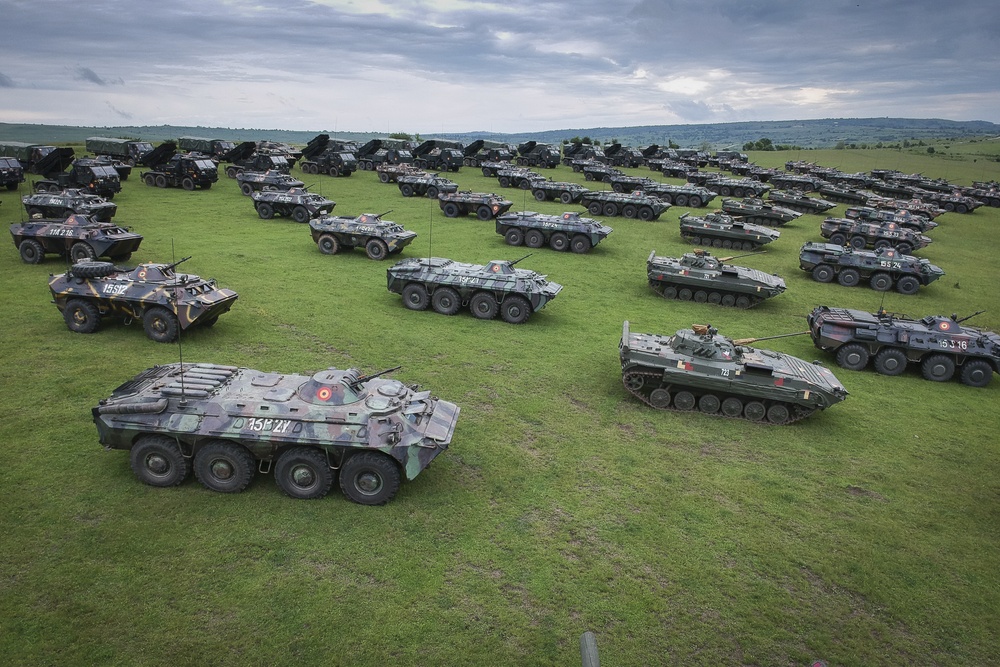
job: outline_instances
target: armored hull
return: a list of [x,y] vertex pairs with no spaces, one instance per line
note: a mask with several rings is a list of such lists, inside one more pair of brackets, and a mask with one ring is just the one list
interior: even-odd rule
[[343,250],[352,250],[356,247],[363,247],[369,258],[378,261],[399,253],[416,238],[417,234],[392,221],[383,221],[380,215],[366,213],[356,217],[338,216],[329,216],[310,221],[311,236],[323,254],[333,255]]
[[117,211],[117,204],[108,201],[101,197],[87,193],[79,189],[69,189],[56,193],[38,193],[22,197],[22,202],[29,217],[34,218],[40,217],[44,218],[65,219],[74,214],[84,215],[97,222],[110,222]]
[[252,369],[210,364],[171,364],[150,368],[117,388],[92,411],[101,444],[110,449],[130,450],[131,467],[141,482],[167,488],[181,483],[193,467],[197,479],[210,490],[227,493],[243,491],[258,469],[274,471],[275,481],[285,494],[298,499],[317,499],[327,494],[339,472],[339,484],[347,499],[366,505],[382,505],[393,498],[403,477],[411,481],[450,445],[460,408],[392,379],[362,377],[357,369],[327,369],[311,376],[263,372]]
[[731,216],[740,217],[748,223],[773,226],[781,226],[798,218],[802,215],[788,208],[776,205],[757,198],[746,198],[739,200],[724,198],[722,202],[722,210]]
[[9,231],[24,263],[35,264],[41,262],[46,253],[68,256],[73,262],[96,259],[102,255],[125,262],[139,246],[143,237],[124,228],[110,223],[97,222],[85,216],[74,214],[65,219],[35,219],[22,223],[11,224]]
[[251,193],[251,198],[260,219],[270,219],[277,215],[288,217],[299,223],[304,223],[313,218],[329,215],[337,204],[333,201],[299,188],[294,188],[287,191],[256,191]]
[[438,197],[440,208],[446,217],[453,218],[473,213],[481,220],[489,220],[505,213],[513,206],[513,202],[495,194],[464,191],[447,193],[439,193]]
[[901,227],[895,223],[871,223],[841,218],[828,218],[821,223],[820,234],[834,244],[851,247],[855,249],[893,247],[901,253],[906,254],[929,245],[933,241],[929,237]]
[[251,171],[242,171],[236,178],[243,195],[250,196],[253,192],[262,191],[286,191],[303,188],[304,182],[286,173],[274,171],[261,172]]
[[811,273],[814,280],[826,284],[836,279],[842,286],[853,287],[866,280],[875,291],[887,291],[895,287],[898,292],[905,295],[915,294],[921,285],[927,285],[943,276],[944,271],[927,260],[904,254],[892,248],[884,247],[875,251],[855,250],[834,244],[806,242],[800,250],[800,268]]
[[657,220],[660,215],[671,207],[669,203],[653,196],[640,193],[621,193],[610,191],[588,191],[581,196],[579,203],[583,206],[593,215],[616,216],[620,215],[629,218],[636,218],[647,221]]
[[819,365],[783,353],[749,347],[718,334],[714,328],[700,325],[668,335],[632,333],[626,320],[619,345],[623,383],[627,391],[651,407],[679,411],[693,411],[770,424],[788,424],[844,400],[848,393],[831,371]]
[[654,182],[650,185],[646,185],[642,188],[643,192],[656,197],[671,204],[684,207],[699,208],[704,207],[716,197],[716,193],[703,187],[692,184],[686,184],[678,185]]
[[709,177],[704,183],[704,187],[724,197],[734,196],[739,197],[757,197],[762,195],[772,189],[770,185],[747,178],[736,179],[721,177]]
[[526,212],[506,213],[496,219],[496,232],[503,236],[508,245],[517,246],[524,244],[531,248],[538,248],[547,244],[555,250],[563,251],[569,249],[576,253],[585,253],[611,233],[613,229],[595,220],[580,217],[577,213],[569,212],[556,216],[527,211]]
[[903,228],[919,232],[924,232],[939,227],[937,223],[922,215],[917,215],[906,210],[892,210],[888,208],[854,207],[850,207],[845,210],[845,218],[854,219],[879,224],[894,223]]
[[400,175],[397,179],[399,190],[404,197],[425,196],[432,199],[436,199],[440,193],[452,193],[458,191],[458,185],[452,180],[433,174],[416,172]]
[[786,288],[784,280],[778,276],[751,268],[727,264],[725,259],[714,257],[706,251],[697,250],[677,258],[656,256],[654,249],[647,260],[647,276],[651,288],[666,299],[675,299],[743,308],[751,308],[766,299],[782,294]]
[[835,207],[836,203],[819,198],[810,197],[800,191],[772,190],[768,192],[768,199],[773,202],[783,207],[800,213],[813,214],[820,214]]
[[579,184],[567,182],[541,181],[534,181],[531,186],[533,195],[537,201],[558,200],[564,204],[570,204],[579,201],[582,195],[588,191],[586,187]]
[[694,244],[729,249],[754,250],[779,238],[780,232],[764,227],[736,220],[725,214],[710,213],[702,217],[697,217],[685,214],[680,217],[680,232],[683,239]]

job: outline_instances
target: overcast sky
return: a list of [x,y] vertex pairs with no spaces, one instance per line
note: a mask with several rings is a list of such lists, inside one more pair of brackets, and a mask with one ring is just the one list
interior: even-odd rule
[[0,122],[84,125],[193,125],[267,129],[436,133],[473,131],[512,132],[637,125],[880,116],[1000,121],[1000,12],[994,0],[807,1],[803,0],[496,0],[127,0],[0,0]]

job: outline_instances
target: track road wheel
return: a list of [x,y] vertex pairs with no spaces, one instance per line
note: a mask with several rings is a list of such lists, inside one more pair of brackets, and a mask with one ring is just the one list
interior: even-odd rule
[[676,409],[683,411],[693,410],[697,403],[697,400],[691,392],[685,390],[677,393],[674,398],[674,405]]
[[439,287],[432,293],[431,302],[434,311],[443,315],[455,315],[461,307],[461,299],[456,291],[449,287]]
[[763,420],[766,416],[767,411],[763,403],[756,401],[749,401],[744,408],[744,416],[747,420],[757,422]]
[[992,379],[993,369],[988,362],[980,359],[968,360],[962,367],[960,377],[961,383],[972,387],[984,387],[988,385]]
[[403,302],[408,309],[420,311],[427,309],[430,304],[430,298],[424,286],[417,283],[412,283],[403,288],[402,294]]
[[340,244],[337,238],[331,234],[323,234],[318,240],[318,247],[322,254],[333,255],[340,251]]
[[352,455],[344,464],[340,473],[340,486],[346,498],[354,502],[365,505],[383,505],[394,497],[400,487],[400,477],[397,465],[385,455],[378,452],[364,452]]
[[704,394],[698,401],[698,410],[707,414],[715,414],[720,410],[721,403],[718,397],[713,394]]
[[160,487],[178,486],[187,476],[190,471],[190,462],[182,454],[176,442],[171,438],[160,435],[143,435],[136,441],[130,452],[130,465],[136,477],[145,484]]
[[70,250],[70,257],[73,263],[84,261],[96,261],[97,255],[93,248],[85,242],[81,241],[73,244]]
[[650,394],[649,399],[650,403],[654,408],[663,409],[669,406],[671,398],[670,392],[666,389],[661,387],[653,390]]
[[922,364],[922,373],[924,378],[928,380],[940,382],[948,381],[953,377],[955,370],[955,363],[953,359],[946,355],[937,354],[927,357]]
[[486,292],[478,292],[471,298],[469,306],[472,313],[477,319],[490,320],[495,318],[499,311],[499,305],[492,293]]
[[735,300],[735,307],[741,309],[746,309],[751,307],[753,303],[749,297],[745,295],[738,295]]
[[276,483],[285,494],[293,498],[305,500],[323,498],[333,485],[334,477],[324,454],[318,450],[308,447],[295,447],[284,452],[278,460],[274,473]]
[[44,254],[44,250],[41,244],[37,241],[33,239],[23,239],[18,247],[20,256],[23,262],[27,264],[38,264],[43,260]]
[[194,457],[194,471],[196,477],[207,489],[222,493],[237,493],[242,491],[248,486],[254,475],[255,469],[253,456],[241,445],[222,441],[212,441],[200,448]]
[[784,404],[777,403],[768,408],[767,413],[766,412],[767,421],[773,424],[784,424],[788,422],[790,418],[790,413],[788,409]]
[[502,319],[506,322],[512,324],[522,324],[531,316],[531,308],[529,302],[519,295],[509,295],[500,305],[500,311]]
[[902,350],[896,348],[886,347],[881,350],[875,355],[874,362],[874,367],[877,372],[884,375],[895,376],[902,374],[906,370],[907,364],[907,358],[905,354]]
[[174,314],[162,307],[155,306],[148,309],[143,316],[143,327],[146,334],[150,339],[157,342],[166,343],[174,341],[177,337],[179,326],[178,320]]
[[271,204],[264,202],[258,204],[257,210],[259,218],[264,219],[272,219],[274,216],[274,210]]
[[861,371],[867,366],[870,356],[868,350],[863,345],[852,343],[843,346],[839,348],[836,354],[836,360],[839,366],[852,370]]
[[722,401],[721,408],[722,414],[728,417],[735,418],[741,416],[743,412],[743,405],[740,399],[733,397],[728,397]]
[[88,301],[81,299],[72,299],[67,302],[63,312],[64,319],[69,329],[74,332],[87,334],[92,333],[98,328],[100,321],[100,313],[98,307]]
[[382,239],[370,239],[365,246],[365,250],[368,257],[373,260],[378,261],[384,260],[388,255],[389,253],[387,244]]

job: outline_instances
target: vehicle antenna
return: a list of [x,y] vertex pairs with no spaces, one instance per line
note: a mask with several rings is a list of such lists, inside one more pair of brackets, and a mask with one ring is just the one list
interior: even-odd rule
[[[181,395],[179,405],[186,405],[186,393],[184,385],[184,375],[183,356],[181,338],[181,329],[178,317],[177,334],[177,339],[178,353],[180,365],[180,371],[179,378],[181,386]],[[174,283],[172,295],[176,310],[176,304],[178,300],[177,294],[178,284],[178,280],[176,271],[174,271]],[[172,237],[171,242],[171,256],[172,262],[175,267],[180,262],[176,262],[174,245],[174,241]]]

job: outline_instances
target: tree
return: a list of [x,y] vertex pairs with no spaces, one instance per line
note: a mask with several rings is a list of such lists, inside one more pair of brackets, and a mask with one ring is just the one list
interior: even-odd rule
[[402,132],[394,132],[389,135],[389,138],[402,140],[409,141],[414,139],[410,134]]

